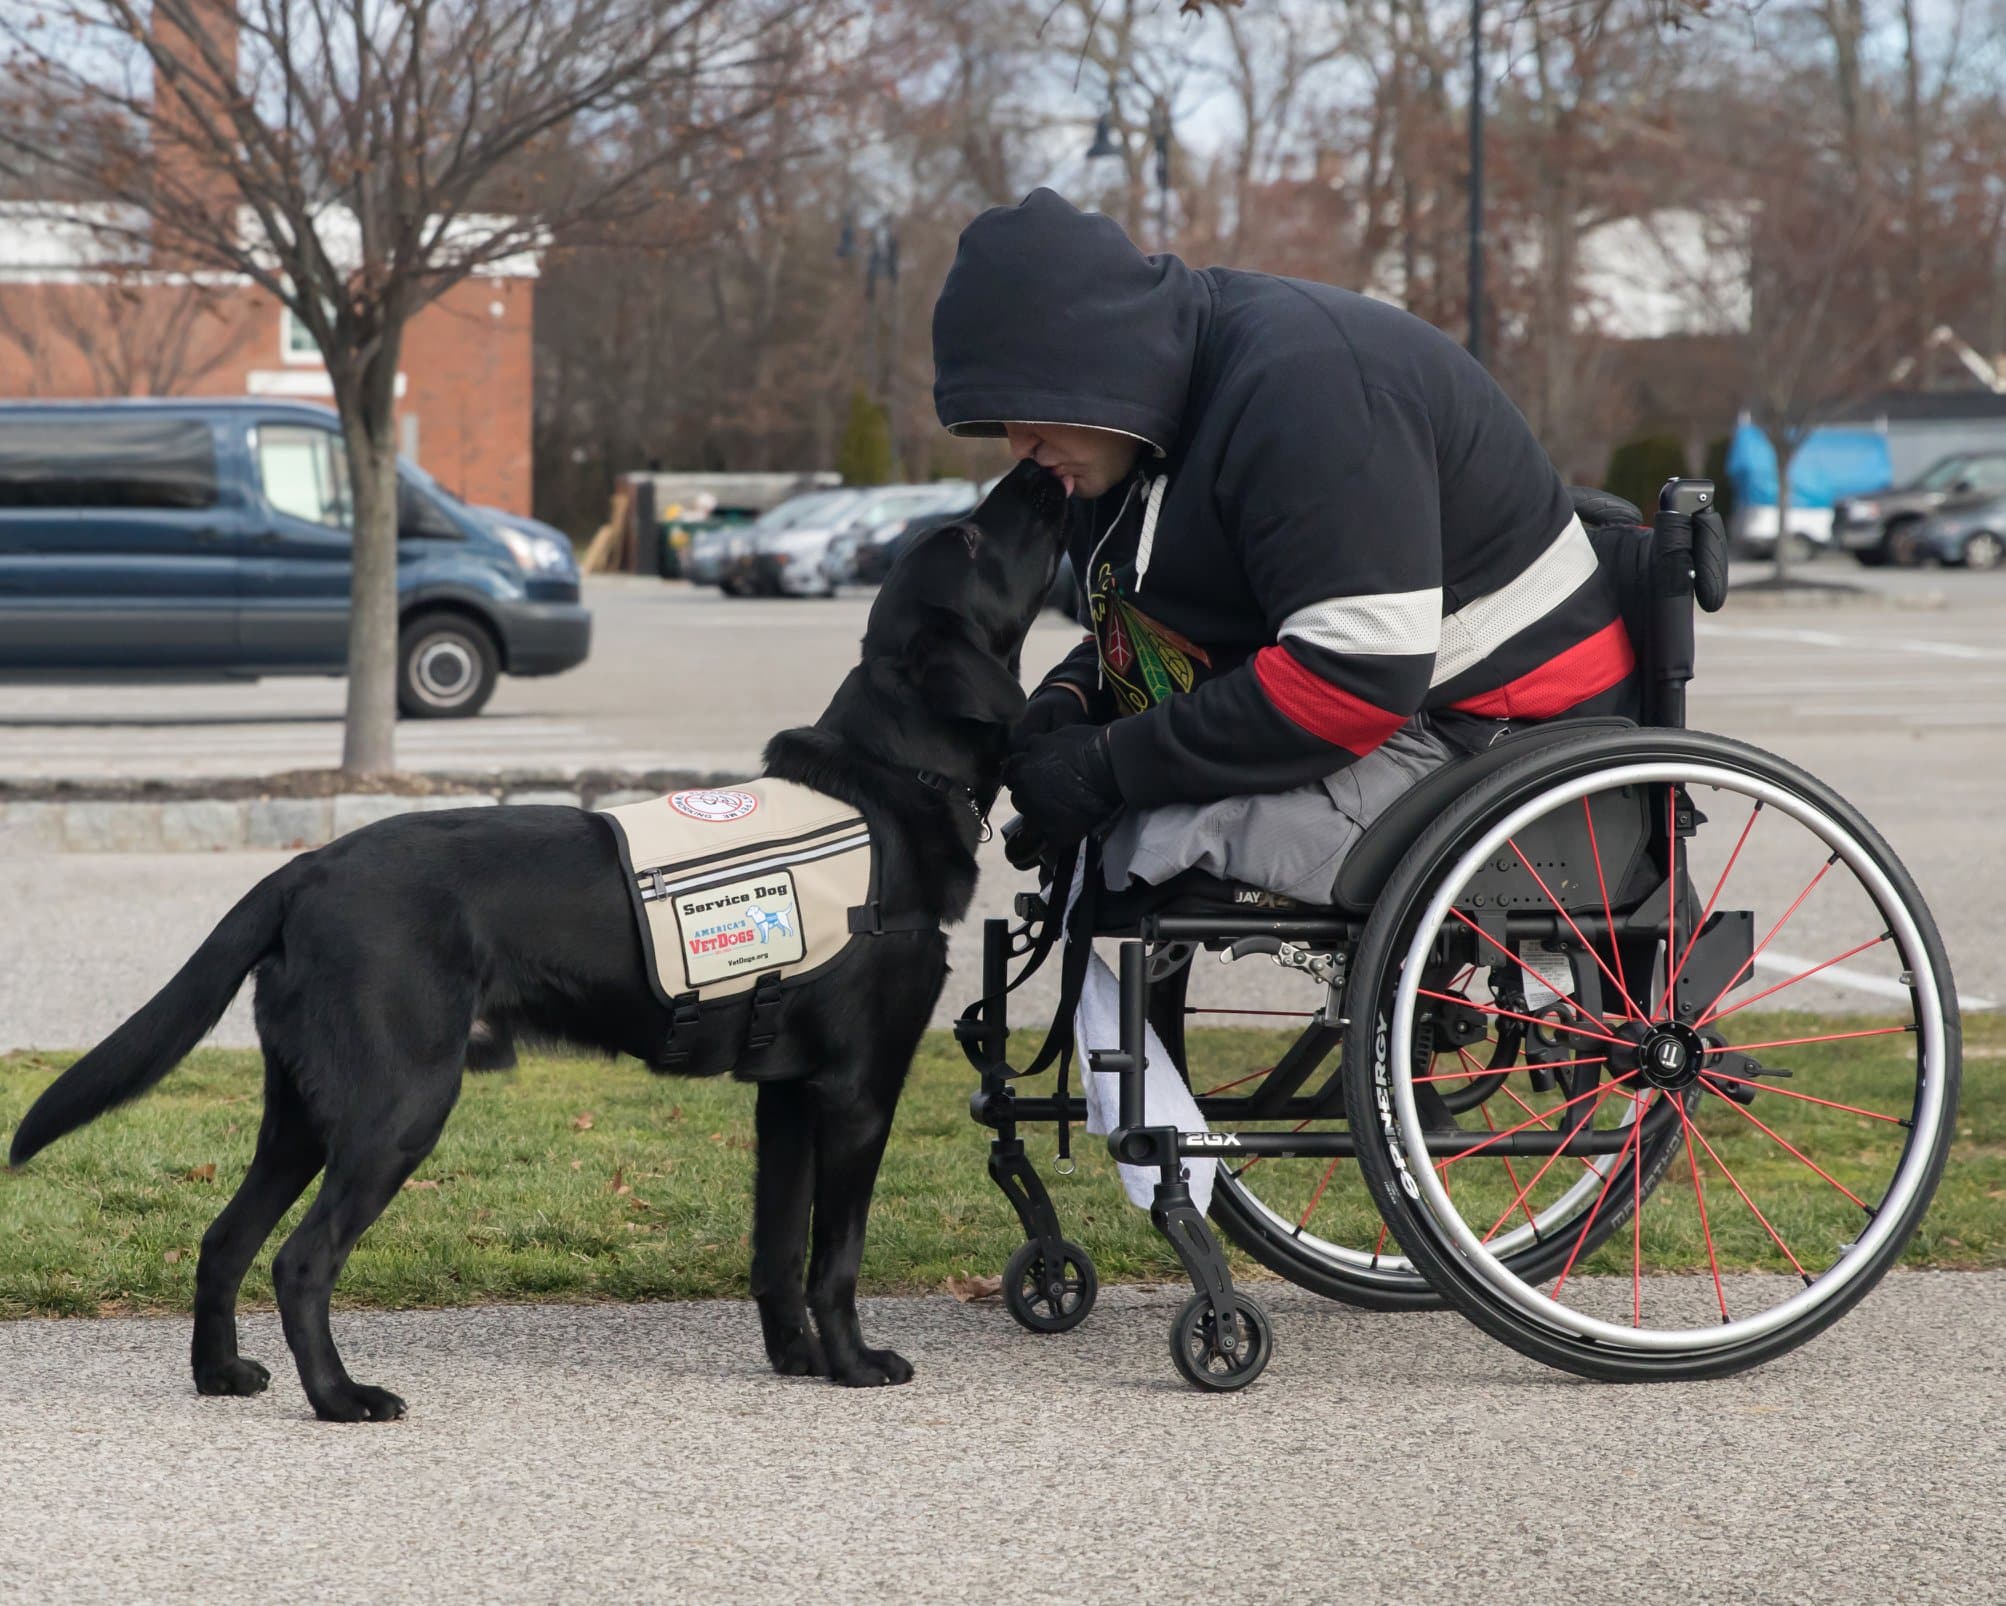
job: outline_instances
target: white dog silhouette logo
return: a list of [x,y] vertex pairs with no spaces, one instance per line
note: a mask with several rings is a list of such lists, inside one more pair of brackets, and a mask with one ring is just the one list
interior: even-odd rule
[[793,936],[793,928],[790,922],[791,906],[781,905],[772,910],[766,910],[757,905],[749,905],[745,912],[745,917],[753,926],[761,943],[766,943],[773,935]]

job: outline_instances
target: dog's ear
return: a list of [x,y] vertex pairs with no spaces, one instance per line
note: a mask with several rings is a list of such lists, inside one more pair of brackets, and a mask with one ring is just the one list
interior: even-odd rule
[[959,617],[939,611],[911,637],[904,656],[907,675],[930,710],[948,717],[1001,726],[1014,724],[1025,708],[1026,696],[1013,670],[982,648]]

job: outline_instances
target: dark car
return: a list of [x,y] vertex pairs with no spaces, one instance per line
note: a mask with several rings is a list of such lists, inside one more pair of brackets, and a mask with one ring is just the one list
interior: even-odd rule
[[2006,494],[1982,502],[1958,504],[1921,520],[1915,527],[1915,537],[1924,554],[1924,561],[1933,560],[1974,570],[1993,570],[2006,563]]
[[1933,540],[1925,540],[1922,524],[1930,515],[1963,511],[2006,495],[2006,451],[1959,453],[1940,459],[1909,484],[1839,501],[1833,509],[1834,540],[1864,565],[1912,567],[1942,555]]
[[[0,675],[90,680],[129,673],[158,678],[217,678],[346,673],[353,542],[345,451],[334,414],[322,407],[254,400],[0,404]],[[590,626],[569,541],[548,525],[459,501],[413,463],[398,464],[399,706],[410,717],[472,716],[486,703],[500,674],[543,676],[576,666],[589,654]]]

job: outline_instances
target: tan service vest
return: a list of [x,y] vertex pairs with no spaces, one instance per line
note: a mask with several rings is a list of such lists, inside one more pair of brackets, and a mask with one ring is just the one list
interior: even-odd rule
[[689,790],[601,811],[615,826],[656,994],[668,1007],[735,997],[755,988],[765,978],[800,980],[837,957],[854,939],[850,911],[869,909],[875,894],[873,854],[866,821],[854,807],[795,783],[764,777],[718,789]]

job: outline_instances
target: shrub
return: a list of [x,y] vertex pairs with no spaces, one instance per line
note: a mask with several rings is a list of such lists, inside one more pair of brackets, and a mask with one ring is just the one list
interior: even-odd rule
[[1683,476],[1687,473],[1683,443],[1674,435],[1654,434],[1635,438],[1620,444],[1612,451],[1604,483],[1605,489],[1634,503],[1648,520],[1657,503],[1658,495],[1666,479]]

